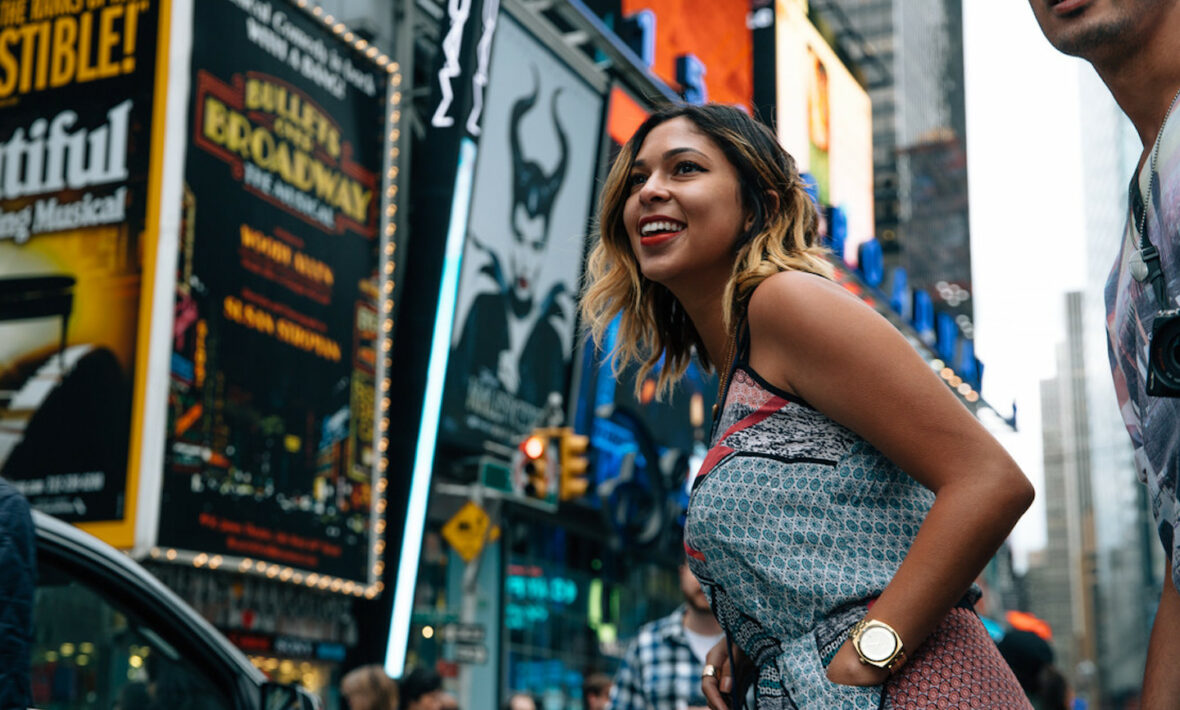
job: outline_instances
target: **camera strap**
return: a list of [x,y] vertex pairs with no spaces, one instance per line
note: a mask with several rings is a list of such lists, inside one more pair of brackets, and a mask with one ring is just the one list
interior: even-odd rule
[[[1148,237],[1146,207],[1138,186],[1138,174],[1132,180],[1129,191],[1129,201],[1132,207],[1135,218],[1134,223],[1139,225],[1139,243],[1138,256],[1146,270],[1144,277],[1140,278],[1133,270],[1133,275],[1140,281],[1148,280],[1153,288],[1161,309],[1171,306],[1167,296],[1166,280],[1163,273],[1159,252]],[[1154,188],[1154,178],[1151,182]]]
[[[1128,195],[1127,204],[1131,206],[1132,225],[1139,225],[1139,251],[1131,256],[1131,275],[1140,282],[1150,279],[1160,308],[1169,308],[1173,304],[1168,299],[1168,283],[1164,276],[1164,271],[1160,264],[1160,252],[1147,236],[1147,207],[1144,203],[1143,194],[1139,190],[1139,170],[1131,178],[1131,184],[1127,191]],[[1160,156],[1160,142],[1163,138],[1177,101],[1180,101],[1180,89],[1177,89],[1155,136],[1155,142],[1151,147],[1150,177],[1147,182],[1147,205],[1155,197],[1156,179],[1159,175],[1156,171]]]

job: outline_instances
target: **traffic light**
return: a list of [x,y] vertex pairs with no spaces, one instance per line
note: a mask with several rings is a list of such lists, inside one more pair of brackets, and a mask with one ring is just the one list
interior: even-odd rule
[[587,476],[589,463],[585,455],[589,445],[589,437],[575,433],[572,428],[567,427],[560,430],[559,458],[560,466],[559,497],[561,501],[568,501],[585,495],[589,487]]
[[535,430],[522,441],[520,447],[522,471],[524,475],[524,492],[530,496],[541,499],[545,499],[548,493],[548,451],[550,440],[546,432],[542,430]]

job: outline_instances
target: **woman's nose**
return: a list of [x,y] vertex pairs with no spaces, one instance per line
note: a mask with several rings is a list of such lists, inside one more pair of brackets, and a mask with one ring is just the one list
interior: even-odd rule
[[640,190],[640,198],[642,202],[656,202],[668,199],[667,184],[658,176],[653,174],[645,180]]

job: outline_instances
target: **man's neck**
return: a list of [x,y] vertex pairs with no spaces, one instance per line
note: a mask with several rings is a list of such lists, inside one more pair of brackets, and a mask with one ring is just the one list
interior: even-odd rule
[[683,623],[684,628],[699,634],[710,636],[714,636],[723,633],[721,626],[710,611],[703,611],[696,609],[690,605],[686,605]]
[[1144,146],[1140,167],[1149,153],[1161,128],[1173,99],[1180,88],[1180,53],[1176,49],[1180,44],[1180,2],[1176,2],[1141,40],[1133,51],[1109,57],[1091,57],[1093,66],[1135,128]]

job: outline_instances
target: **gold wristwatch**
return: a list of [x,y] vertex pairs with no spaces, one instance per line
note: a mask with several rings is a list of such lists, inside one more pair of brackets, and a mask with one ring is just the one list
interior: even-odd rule
[[885,669],[891,673],[896,671],[906,661],[906,654],[899,635],[891,626],[878,620],[862,619],[851,628],[849,634],[853,645],[862,663]]

